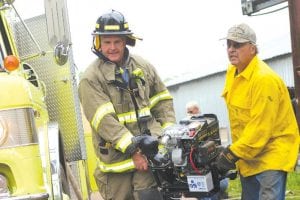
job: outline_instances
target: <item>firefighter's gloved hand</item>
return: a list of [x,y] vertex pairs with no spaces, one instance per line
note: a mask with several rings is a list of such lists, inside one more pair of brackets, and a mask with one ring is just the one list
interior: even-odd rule
[[139,150],[140,143],[142,142],[142,139],[143,141],[146,135],[142,134],[144,135],[138,135],[131,138],[131,143],[127,148],[125,153],[130,154],[128,155],[132,155]]
[[224,174],[230,170],[234,169],[236,168],[235,164],[237,160],[238,161],[239,158],[235,155],[233,153],[229,148],[229,145],[227,148],[223,148],[219,149],[220,151],[220,153],[218,157],[217,158],[216,162],[218,171],[222,174]]
[[132,138],[132,143],[138,144],[137,145],[137,146],[145,156],[149,157],[149,158],[153,157],[157,154],[158,150],[158,140],[151,136],[146,134],[141,134],[143,135],[136,136]]
[[163,154],[159,152],[153,157],[152,161],[155,163],[155,164],[159,166],[159,165],[163,165],[168,163],[169,161],[170,163],[170,159],[168,158],[168,154]]

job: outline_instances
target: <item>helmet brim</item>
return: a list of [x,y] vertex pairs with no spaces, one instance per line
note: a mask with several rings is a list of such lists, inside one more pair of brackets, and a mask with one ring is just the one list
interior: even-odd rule
[[133,35],[133,33],[132,32],[124,31],[118,31],[112,32],[114,31],[108,32],[100,32],[96,31],[91,34],[93,35]]
[[111,35],[116,36],[120,35],[121,36],[125,36],[126,38],[126,44],[131,46],[135,46],[136,41],[137,39],[140,40],[144,40],[141,38],[133,35],[133,33],[125,32],[125,31],[123,32],[93,32],[92,35],[107,36]]

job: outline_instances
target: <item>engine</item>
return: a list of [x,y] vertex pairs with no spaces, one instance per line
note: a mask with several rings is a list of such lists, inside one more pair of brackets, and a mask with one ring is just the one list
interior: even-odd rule
[[215,163],[216,158],[219,153],[219,147],[221,147],[221,142],[219,132],[219,126],[217,117],[213,114],[205,114],[189,119],[181,120],[179,124],[170,127],[164,130],[163,134],[159,139],[160,143],[163,148],[159,148],[159,153],[151,160],[150,165],[155,178],[158,185],[161,189],[164,199],[171,199],[180,197],[182,194],[186,197],[209,197],[217,193],[220,187],[220,182],[225,176],[218,173]]

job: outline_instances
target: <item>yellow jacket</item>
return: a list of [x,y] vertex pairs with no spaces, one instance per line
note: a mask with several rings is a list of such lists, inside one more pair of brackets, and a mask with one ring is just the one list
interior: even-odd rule
[[229,147],[233,153],[241,159],[237,163],[240,173],[244,176],[250,176],[266,170],[276,170],[291,171],[294,169],[299,148],[299,140],[300,142],[298,127],[289,96],[287,88],[279,76],[265,63],[255,56],[243,72],[235,76],[236,70],[236,66],[230,65],[227,71],[225,85],[222,96],[224,97],[228,110],[233,144]]

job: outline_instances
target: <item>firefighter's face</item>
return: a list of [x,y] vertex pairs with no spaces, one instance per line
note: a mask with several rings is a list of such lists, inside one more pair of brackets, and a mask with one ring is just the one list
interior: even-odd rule
[[250,62],[255,55],[256,53],[256,49],[254,45],[248,42],[246,43],[238,43],[231,40],[227,40],[227,50],[228,58],[231,64],[237,67],[238,71],[240,72],[244,70]]
[[123,57],[126,45],[126,38],[121,36],[115,36],[112,35],[108,36],[101,36],[101,51],[103,55],[111,61],[115,63],[121,64]]

